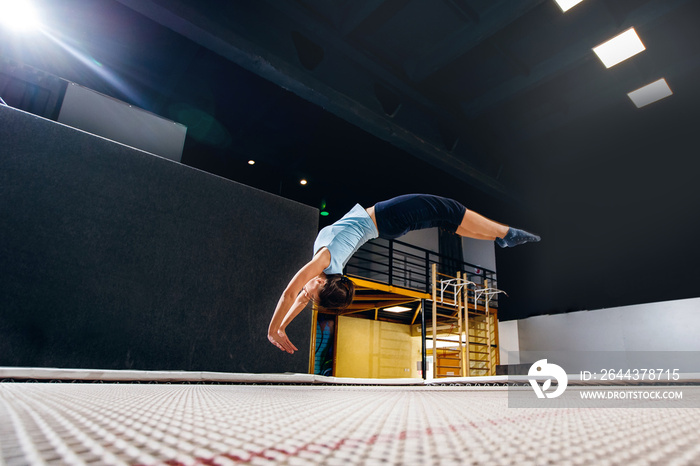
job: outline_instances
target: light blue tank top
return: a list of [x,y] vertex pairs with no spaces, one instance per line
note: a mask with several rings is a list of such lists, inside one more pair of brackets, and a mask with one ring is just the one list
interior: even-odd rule
[[331,255],[330,265],[323,272],[327,274],[341,274],[350,257],[367,241],[378,237],[378,231],[371,218],[364,208],[357,203],[351,210],[335,223],[324,228],[320,231],[314,244],[314,255],[323,247],[327,248]]

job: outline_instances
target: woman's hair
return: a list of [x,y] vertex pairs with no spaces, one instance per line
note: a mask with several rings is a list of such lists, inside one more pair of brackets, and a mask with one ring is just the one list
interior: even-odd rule
[[325,309],[340,310],[344,309],[350,305],[353,300],[355,291],[353,282],[346,277],[340,274],[331,274],[326,276],[327,280],[325,284],[319,293],[319,305]]

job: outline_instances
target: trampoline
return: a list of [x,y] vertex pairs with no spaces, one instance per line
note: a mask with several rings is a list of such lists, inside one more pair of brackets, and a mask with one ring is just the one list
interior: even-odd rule
[[[96,374],[104,383],[75,382],[75,372],[63,371],[64,383],[18,383],[14,380],[0,383],[0,462],[9,465],[36,464],[156,464],[181,465],[276,464],[301,465],[395,464],[410,465],[443,464],[475,465],[696,464],[700,461],[700,445],[697,441],[700,419],[695,409],[667,406],[649,409],[601,408],[520,409],[508,407],[508,382],[465,386],[466,380],[455,380],[459,385],[429,385],[413,379],[390,381],[346,380],[300,375],[279,376],[231,375],[207,381],[199,374],[192,375],[187,383],[170,383],[171,376],[149,377],[150,383],[123,383],[116,379],[133,379],[133,374],[114,372]],[[684,397],[700,399],[700,386],[683,385]],[[37,377],[37,371],[18,375],[22,377]]]

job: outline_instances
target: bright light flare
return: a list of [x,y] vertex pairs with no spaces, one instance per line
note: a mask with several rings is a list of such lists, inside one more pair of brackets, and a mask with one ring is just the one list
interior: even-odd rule
[[394,306],[392,307],[384,308],[383,310],[388,312],[397,313],[405,312],[413,310],[411,308],[403,306]]
[[39,17],[36,11],[29,1],[25,0],[0,0],[0,24],[12,30],[20,32],[26,32],[40,29],[40,24]]
[[555,0],[563,12],[567,12],[567,11],[583,1],[584,0]]
[[645,47],[633,27],[626,31],[599,45],[593,48],[593,50],[607,68],[611,67],[645,50]]
[[145,107],[145,104],[142,104],[138,94],[130,89],[125,82],[106,68],[96,59],[88,54],[71,45],[46,29],[42,29],[42,34],[58,45],[67,52],[98,75],[116,89],[125,95],[139,106]]

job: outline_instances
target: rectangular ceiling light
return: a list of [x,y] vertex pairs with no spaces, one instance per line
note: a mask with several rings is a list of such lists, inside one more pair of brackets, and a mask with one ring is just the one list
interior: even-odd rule
[[674,94],[673,93],[664,78],[658,80],[629,93],[628,96],[637,107],[640,108]]
[[555,0],[558,5],[562,10],[564,12],[565,12],[572,8],[583,1],[584,0]]
[[412,310],[411,308],[402,306],[394,306],[392,307],[385,308],[382,310],[389,312],[397,313],[404,312]]
[[605,66],[609,68],[645,50],[645,47],[639,38],[634,28],[630,29],[595,47],[593,49]]

